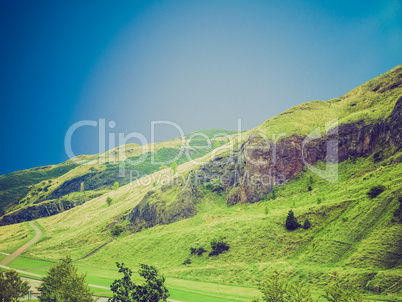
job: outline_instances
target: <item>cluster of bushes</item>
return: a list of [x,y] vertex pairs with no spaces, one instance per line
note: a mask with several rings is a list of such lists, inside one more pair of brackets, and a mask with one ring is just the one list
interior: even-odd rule
[[[211,251],[208,256],[215,256],[220,254],[226,251],[230,248],[229,244],[222,239],[215,239],[210,243],[211,247]],[[191,247],[190,250],[191,255],[198,256],[203,256],[201,255],[208,251],[203,247],[200,247],[196,248]],[[192,259],[188,258],[182,263],[184,265],[191,264],[191,260]]]
[[285,226],[287,230],[295,230],[300,227],[303,227],[303,229],[309,229],[311,226],[311,224],[308,218],[306,218],[303,224],[304,225],[299,224],[296,217],[295,218],[294,214],[292,210],[290,210],[286,219]]
[[230,247],[225,241],[221,240],[214,240],[211,242],[211,246],[212,250],[209,254],[209,256],[213,256],[218,255],[228,250],[229,250]]
[[207,251],[202,247],[198,247],[200,248],[190,248],[191,255],[196,255],[200,256],[205,252]]

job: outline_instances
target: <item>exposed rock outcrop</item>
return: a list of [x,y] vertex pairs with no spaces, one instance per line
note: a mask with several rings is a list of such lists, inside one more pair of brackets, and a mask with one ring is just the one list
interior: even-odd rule
[[34,220],[43,217],[51,216],[70,209],[74,207],[83,203],[84,202],[70,202],[55,200],[48,201],[21,209],[3,216],[0,220],[0,226],[19,223],[21,222]]

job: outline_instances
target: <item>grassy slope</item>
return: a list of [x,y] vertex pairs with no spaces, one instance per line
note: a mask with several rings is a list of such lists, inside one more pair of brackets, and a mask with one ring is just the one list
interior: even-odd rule
[[[156,264],[167,275],[172,288],[179,291],[188,285],[192,292],[210,292],[213,296],[227,295],[231,292],[241,302],[253,293],[241,295],[236,289],[240,283],[251,287],[272,267],[279,268],[293,278],[305,278],[315,287],[327,282],[329,270],[338,270],[342,275],[359,276],[360,280],[370,281],[373,286],[395,284],[393,291],[400,291],[401,264],[389,263],[389,259],[400,258],[402,226],[391,223],[392,213],[396,205],[395,195],[401,191],[401,164],[388,166],[386,162],[374,164],[372,159],[358,159],[356,163],[348,161],[340,165],[340,183],[335,185],[324,182],[307,173],[278,190],[278,199],[252,204],[227,207],[224,197],[205,192],[205,198],[198,204],[200,213],[189,219],[165,226],[159,226],[133,234],[123,234],[118,238],[112,238],[106,230],[106,226],[132,209],[152,186],[150,181],[148,185],[138,185],[140,180],[109,194],[115,199],[113,205],[107,208],[104,197],[96,198],[81,206],[55,216],[39,220],[46,230],[46,236],[34,247],[26,252],[25,256],[52,261],[65,254],[71,254],[73,258],[79,258],[106,242],[112,241],[93,256],[77,263],[81,270],[88,272],[88,280],[106,285],[116,276],[115,261],[123,261],[134,268],[140,263]],[[258,129],[267,133],[280,132],[306,134],[316,126],[336,117],[342,122],[354,122],[365,116],[367,122],[385,118],[390,112],[400,92],[399,88],[378,95],[372,90],[390,83],[388,77],[395,81],[399,81],[402,68],[398,67],[389,73],[353,90],[343,97],[326,102],[313,102],[297,106],[261,125]],[[224,236],[231,246],[230,251],[215,258],[193,257],[191,266],[180,265],[189,255],[189,248],[195,246],[208,247],[211,239]],[[287,213],[292,207],[299,219],[309,218],[313,225],[311,230],[286,231],[283,226]],[[388,189],[373,201],[366,196],[368,189],[376,183],[384,183]],[[197,163],[187,163],[179,167],[180,173],[196,168]],[[169,175],[169,168],[151,175],[155,177]],[[221,283],[237,285],[226,290],[217,289]],[[227,152],[228,146],[217,149],[218,153]],[[211,282],[217,286],[209,285],[203,290],[203,282]],[[264,215],[265,207],[269,207],[269,215]],[[311,192],[307,190],[308,184],[314,188]],[[385,76],[387,84],[380,82]]]
[[[59,165],[35,168],[0,176],[0,209],[4,198],[3,205],[9,204],[7,211],[10,212],[45,200],[49,200],[51,193],[68,181],[84,175],[96,172],[103,172],[102,177],[116,177],[118,169],[118,165],[120,161],[135,160],[142,154],[148,153],[145,162],[138,166],[131,166],[126,163],[126,170],[138,170],[144,175],[152,173],[159,170],[160,164],[156,165],[152,165],[151,152],[155,154],[155,161],[158,162],[173,160],[179,153],[184,142],[189,150],[189,155],[194,159],[205,155],[215,148],[213,145],[203,148],[205,145],[205,136],[217,141],[221,144],[226,143],[228,139],[224,136],[232,136],[236,131],[220,129],[207,129],[187,134],[183,140],[179,137],[165,142],[150,144],[144,147],[136,144],[130,144],[107,151],[100,155],[87,155],[77,157],[79,165],[73,163],[71,160]],[[176,161],[180,164],[187,162],[189,159],[185,153]],[[129,178],[122,180],[124,185],[129,182]],[[201,149],[196,147],[201,145]],[[108,175],[106,170],[110,171]]]
[[[328,272],[335,270],[344,275],[358,276],[360,280],[365,280],[374,272],[378,274],[372,281],[373,286],[390,282],[397,282],[402,273],[401,263],[392,269],[388,259],[395,259],[395,252],[402,258],[402,225],[391,222],[393,212],[397,205],[395,196],[402,190],[402,164],[388,166],[386,162],[374,164],[372,159],[358,159],[356,163],[346,161],[340,165],[340,184],[329,185],[308,172],[278,190],[278,199],[258,203],[227,207],[225,198],[205,190],[205,198],[198,204],[199,212],[195,217],[168,225],[151,228],[135,234],[123,234],[91,257],[77,263],[81,270],[87,272],[89,282],[106,285],[116,277],[115,261],[121,261],[134,268],[140,263],[149,263],[157,266],[167,275],[174,289],[184,288],[193,281],[209,282],[216,285],[225,284],[253,286],[273,267],[283,270],[292,278],[307,278],[314,287],[328,282]],[[73,236],[63,244],[53,245],[67,235],[61,231],[63,223],[46,223],[47,217],[40,222],[47,229],[58,229],[60,233],[55,232],[50,239],[39,243],[24,255],[45,259],[54,260],[66,253],[70,253],[77,257],[90,250],[85,246],[91,245],[91,233],[76,229]],[[210,240],[224,236],[231,246],[230,251],[217,257],[190,256],[189,248],[202,246],[208,249]],[[283,227],[287,212],[292,207],[299,220],[308,217],[313,225],[312,229],[288,232]],[[369,187],[381,182],[387,186],[387,190],[375,199],[370,199],[366,194]],[[202,283],[194,282],[192,292],[202,292]],[[222,295],[232,291],[234,296],[246,298],[235,290],[229,288]],[[186,266],[180,264],[189,256],[193,264]],[[211,295],[219,296],[219,291],[211,286]],[[93,205],[92,212],[102,215]],[[400,292],[402,284],[394,289]],[[267,206],[269,210],[268,216],[264,213]],[[312,191],[306,190],[309,185],[313,187]],[[68,224],[74,219],[71,215]],[[96,223],[92,231],[97,229]]]

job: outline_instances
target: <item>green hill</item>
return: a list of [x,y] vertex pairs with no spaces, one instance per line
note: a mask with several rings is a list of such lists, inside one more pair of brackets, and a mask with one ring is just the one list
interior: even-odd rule
[[[255,288],[267,273],[275,269],[281,271],[290,281],[305,280],[317,298],[335,271],[340,277],[340,283],[346,284],[355,279],[365,290],[366,295],[382,301],[398,301],[402,295],[402,218],[399,210],[402,198],[402,65],[354,89],[342,97],[323,102],[315,101],[299,105],[265,122],[255,129],[231,136],[229,142],[203,154],[195,160],[179,162],[176,175],[169,169],[150,168],[149,173],[113,191],[109,191],[82,204],[53,216],[38,219],[46,234],[38,243],[23,254],[27,263],[38,263],[33,272],[40,274],[47,272],[39,260],[55,261],[67,253],[77,260],[102,246],[96,253],[75,263],[80,270],[87,273],[87,280],[93,284],[108,286],[117,276],[115,261],[123,262],[135,270],[142,263],[156,265],[167,277],[167,282],[173,298],[182,301],[248,301],[259,292]],[[21,239],[13,233],[22,232],[20,224],[0,226],[3,235],[0,250],[4,251]],[[286,217],[291,209],[301,225],[308,218],[312,226],[308,229],[299,228],[290,232],[285,227]],[[212,250],[211,242],[226,242],[230,249],[218,255],[209,255]],[[73,179],[68,175],[87,168],[81,165],[58,178],[60,183]],[[178,141],[168,141],[169,145],[159,144],[157,148],[171,148]],[[17,269],[24,269],[24,261],[9,264]],[[199,255],[190,252],[201,247],[207,251]],[[106,195],[114,200],[109,207],[106,202]],[[113,234],[116,225],[120,227],[121,233]],[[170,156],[166,151],[161,158]]]

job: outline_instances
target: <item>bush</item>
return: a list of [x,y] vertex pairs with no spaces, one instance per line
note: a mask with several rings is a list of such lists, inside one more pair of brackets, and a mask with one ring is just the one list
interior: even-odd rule
[[209,256],[213,256],[218,255],[224,252],[225,251],[229,250],[229,248],[230,248],[228,244],[222,240],[220,241],[215,240],[211,242],[211,246],[212,250],[209,254]]
[[376,197],[381,194],[381,193],[385,191],[385,187],[382,185],[379,185],[372,187],[368,193],[366,194],[372,199]]
[[305,229],[305,230],[310,228],[311,226],[311,224],[308,218],[306,218],[303,224],[303,229]]
[[297,221],[297,219],[294,215],[293,211],[291,210],[290,210],[287,217],[286,221],[285,226],[287,230],[294,230],[300,227],[300,225]]
[[312,187],[310,186],[308,186],[308,191],[312,191]]
[[106,200],[106,202],[108,205],[109,207],[111,205],[112,201],[113,201],[111,197],[108,196]]
[[196,255],[200,256],[205,252],[207,251],[202,247],[198,247],[200,248],[190,248],[190,251],[192,255]]
[[188,258],[181,264],[186,265],[191,264],[191,260],[192,259]]
[[122,230],[120,225],[119,224],[115,224],[111,231],[111,234],[114,236],[119,236]]
[[[399,197],[398,201],[399,201],[400,205],[399,203],[399,208],[397,208],[394,212],[394,217],[396,218],[397,222],[402,223],[402,197]],[[1,212],[0,215],[1,217]]]

